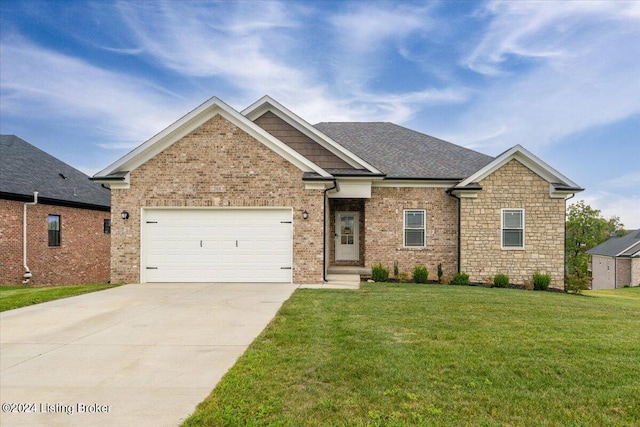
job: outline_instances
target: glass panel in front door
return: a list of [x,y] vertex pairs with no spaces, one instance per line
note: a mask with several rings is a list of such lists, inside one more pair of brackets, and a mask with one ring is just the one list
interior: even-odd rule
[[353,216],[343,215],[341,217],[340,232],[340,236],[341,244],[346,245],[354,245],[354,230],[355,222]]

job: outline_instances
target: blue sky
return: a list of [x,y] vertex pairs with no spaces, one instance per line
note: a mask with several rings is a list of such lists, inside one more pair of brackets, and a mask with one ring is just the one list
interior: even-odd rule
[[602,211],[604,217],[619,216],[627,228],[640,228],[640,1],[383,2],[363,1],[256,2],[35,1],[0,1],[0,132],[18,136],[90,175],[99,171],[212,96],[218,96],[239,111],[267,93],[311,123],[326,121],[390,121],[494,156],[519,143],[588,190],[575,196]]

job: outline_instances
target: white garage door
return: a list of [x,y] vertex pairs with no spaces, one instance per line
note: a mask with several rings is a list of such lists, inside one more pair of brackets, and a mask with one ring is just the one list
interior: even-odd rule
[[142,253],[143,263],[142,268],[145,282],[292,282],[292,209],[260,209],[145,209],[143,220]]

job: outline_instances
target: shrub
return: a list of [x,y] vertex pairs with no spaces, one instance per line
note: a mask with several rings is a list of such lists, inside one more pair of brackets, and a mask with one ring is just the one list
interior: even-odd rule
[[497,274],[493,279],[493,283],[494,287],[503,288],[507,288],[509,284],[509,278],[507,275],[503,274]]
[[394,261],[394,265],[393,269],[394,277],[395,279],[399,279],[399,271],[398,262],[396,261]]
[[424,266],[418,266],[420,265],[414,267],[413,274],[413,278],[416,283],[427,283],[429,273],[427,268]]
[[442,283],[443,271],[442,265],[440,262],[437,266],[437,270],[438,280],[439,283]]
[[533,275],[533,286],[534,290],[545,290],[549,287],[550,281],[550,275],[548,274],[543,274],[538,271],[536,271]]
[[565,282],[567,291],[572,293],[579,294],[584,290],[589,289],[591,285],[591,279],[587,276],[582,277],[577,274],[569,274],[566,278]]
[[454,275],[450,282],[451,285],[466,286],[470,284],[469,278],[468,274],[464,273],[465,272],[461,272]]
[[385,267],[382,266],[381,263],[378,263],[373,265],[372,270],[372,279],[376,282],[384,282],[388,281],[389,275],[389,269]]

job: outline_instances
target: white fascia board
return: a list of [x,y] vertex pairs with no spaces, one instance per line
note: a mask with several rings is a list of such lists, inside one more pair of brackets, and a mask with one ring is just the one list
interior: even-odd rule
[[582,190],[557,190],[554,185],[550,183],[549,186],[549,192],[550,198],[554,198],[558,199],[565,198],[565,199],[573,195],[577,192]]
[[[630,250],[636,246],[640,245],[640,243],[640,242],[636,242],[634,243],[622,251],[617,254],[616,257],[620,256],[624,253]],[[638,249],[638,251],[634,252],[631,256],[632,257],[638,254],[636,253],[639,251],[640,251],[640,246],[636,249]]]
[[456,185],[459,181],[444,180],[394,180],[385,179],[374,181],[372,184],[373,187],[395,187],[399,188],[403,187],[426,188],[443,188],[447,189],[452,187]]
[[124,156],[103,170],[99,172],[94,176],[106,176],[112,173],[123,170],[132,171],[146,162],[218,114],[238,127],[304,172],[315,172],[322,176],[330,177],[327,172],[287,146],[216,97],[212,98],[178,120],[171,125]]
[[122,180],[106,179],[102,180],[98,179],[93,179],[92,181],[97,183],[106,185],[111,189],[128,189],[130,186],[130,173],[127,173]]
[[503,153],[487,165],[475,173],[458,184],[458,187],[462,187],[474,182],[479,182],[512,160],[516,160],[550,183],[558,182],[562,182],[568,186],[578,188],[578,185],[555,169],[520,145],[516,145]]
[[314,127],[305,120],[270,97],[265,95],[240,113],[245,116],[250,120],[254,121],[268,111],[270,111],[290,125],[356,169],[363,168],[378,174],[382,173],[374,167]]
[[305,190],[325,190],[332,187],[335,183],[332,181],[305,181]]

